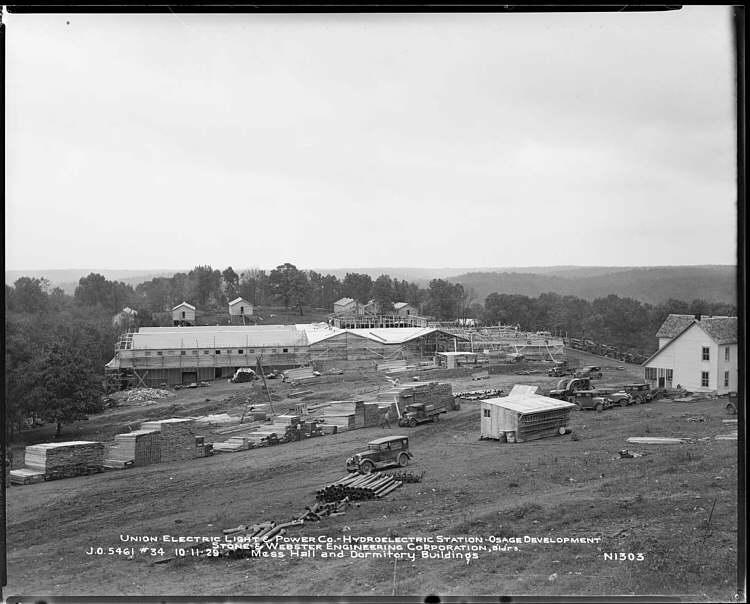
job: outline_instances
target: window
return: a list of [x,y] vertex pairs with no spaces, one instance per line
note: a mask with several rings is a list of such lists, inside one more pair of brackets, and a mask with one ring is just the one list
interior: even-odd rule
[[145,356],[151,356],[151,352],[150,351],[146,351],[145,354]]
[[710,360],[710,351],[709,347],[702,347],[702,360],[706,361]]
[[250,348],[249,350],[248,348],[248,353],[253,353],[256,351],[252,348]]
[[226,353],[226,354],[231,355],[232,353],[232,351],[231,350],[227,350]]
[[269,353],[275,353],[278,351],[275,349],[271,349],[270,348]]
[[490,410],[488,409],[484,409],[483,412],[483,416],[486,417],[490,417]]
[[725,349],[725,362],[729,362],[730,360],[730,349],[728,345]]
[[238,352],[239,355],[244,354],[243,349],[239,349]]
[[157,356],[162,356],[163,354],[163,352],[161,351],[157,351]]
[[191,353],[193,355],[198,355],[199,351],[197,350],[192,350]]
[[666,369],[666,380],[671,382],[673,378],[673,370],[671,369]]
[[185,319],[186,315],[185,311],[182,311],[181,315],[183,319]]
[[655,380],[657,379],[657,375],[656,368],[651,367],[647,367],[646,369],[645,367],[645,379],[648,380]]
[[209,350],[204,350],[203,353],[204,355],[208,355],[209,354]]
[[283,352],[285,353],[289,352],[289,349],[287,348],[283,348]]
[[394,450],[399,450],[402,448],[402,444],[401,441],[395,441],[391,443],[391,449]]
[[180,352],[181,356],[182,356],[186,355],[186,351],[182,351]]
[[215,354],[218,355],[222,354],[221,353],[221,350],[215,350]]
[[709,372],[703,371],[705,372],[701,372],[701,386],[704,387],[709,387]]
[[729,387],[729,377],[730,373],[729,371],[725,371],[724,374],[724,387]]

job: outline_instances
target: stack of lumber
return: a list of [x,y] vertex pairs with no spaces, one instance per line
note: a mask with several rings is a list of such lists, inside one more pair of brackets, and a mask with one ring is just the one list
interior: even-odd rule
[[26,468],[14,470],[10,470],[9,484],[22,485],[31,484],[44,481],[45,479],[45,472]]
[[265,430],[260,430],[248,435],[248,442],[252,444],[253,447],[261,447],[273,445],[279,443],[280,435],[274,431],[270,431],[263,429]]
[[153,430],[141,430],[115,435],[114,444],[110,446],[105,464],[109,466],[117,467],[131,461],[133,466],[142,466],[161,462],[160,432]]
[[328,433],[327,430],[328,430],[327,426],[332,426],[336,428],[336,430],[330,433],[337,433],[355,429],[354,418],[354,414],[338,416],[337,415],[325,416],[322,421],[324,422],[321,427],[324,429],[324,433]]
[[455,394],[456,398],[461,398],[465,400],[480,400],[498,397],[503,393],[503,389],[487,389],[485,390],[476,390],[459,392]]
[[291,369],[284,371],[283,374],[285,380],[295,380],[315,377],[316,375],[320,375],[319,373],[314,371],[313,367],[300,367],[302,368]]
[[387,405],[386,408],[381,408],[381,404],[377,402],[366,402],[364,405],[364,427],[371,427],[380,425],[383,415],[390,413]]
[[344,426],[350,429],[361,428],[365,426],[365,410],[364,401],[360,400],[351,400],[349,401],[332,401],[323,411],[325,422]]
[[233,452],[251,449],[251,441],[248,437],[236,436],[224,442],[217,442],[213,443],[213,450],[219,452]]
[[339,501],[347,497],[349,501],[381,498],[402,485],[402,481],[396,480],[393,476],[374,473],[363,475],[355,472],[349,474],[317,491],[316,496],[317,500],[326,502]]
[[231,416],[225,413],[220,414],[216,414],[199,417],[195,419],[195,426],[201,426],[228,425],[240,423],[240,418],[236,416]]
[[142,430],[157,430],[160,434],[161,458],[162,462],[178,461],[196,458],[196,449],[194,427],[194,420],[190,418],[171,418],[169,419],[145,422],[141,425]]
[[59,443],[46,443],[25,447],[25,466],[32,470],[37,470],[44,473],[46,479],[53,479],[70,477],[102,471],[104,459],[104,444],[100,442],[84,441],[71,441]]

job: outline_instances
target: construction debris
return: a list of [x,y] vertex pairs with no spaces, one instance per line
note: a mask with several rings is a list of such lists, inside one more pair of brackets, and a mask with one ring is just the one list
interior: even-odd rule
[[113,398],[117,397],[127,402],[151,402],[155,399],[159,399],[171,396],[174,396],[174,393],[164,389],[142,387],[140,388],[134,388],[120,393],[116,393],[112,395]]
[[347,498],[351,501],[381,498],[402,485],[404,481],[396,480],[392,475],[373,473],[364,475],[353,472],[317,491],[316,498],[320,501],[330,502],[337,501]]

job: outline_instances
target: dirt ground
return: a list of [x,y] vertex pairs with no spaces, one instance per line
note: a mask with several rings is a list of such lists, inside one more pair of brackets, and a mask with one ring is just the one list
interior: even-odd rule
[[[601,412],[574,410],[570,425],[578,440],[569,435],[516,444],[479,441],[479,402],[463,402],[461,410],[443,415],[443,421],[414,428],[369,428],[274,447],[11,488],[7,492],[8,585],[2,594],[81,595],[512,595],[679,594],[706,601],[735,601],[737,553],[737,442],[712,439],[731,430],[721,401],[685,403],[662,401]],[[478,559],[417,559],[304,558],[200,559],[189,556],[158,565],[150,554],[108,555],[108,549],[132,545],[120,541],[123,535],[218,536],[223,528],[266,520],[287,521],[315,501],[315,490],[345,474],[344,461],[370,439],[387,434],[407,433],[415,457],[409,469],[425,473],[424,482],[404,485],[381,500],[366,501],[339,516],[289,529],[287,536],[366,536],[395,537],[416,536],[493,537],[601,537],[600,543],[520,543],[517,551],[483,552]],[[71,429],[67,436],[93,438],[126,424],[177,408],[193,414],[202,406],[218,405],[203,412],[239,408],[248,394],[248,385],[217,384],[206,388],[179,391],[174,398],[160,400],[155,407],[117,408]],[[466,377],[449,379],[455,390],[498,387],[509,389],[514,383],[538,384],[550,389],[557,380],[540,374],[521,376],[510,374],[475,383]],[[625,442],[628,436],[692,436],[693,444],[633,446]],[[642,368],[627,365],[623,370],[607,369],[601,384],[640,381]],[[374,387],[372,382],[320,386],[320,398]],[[643,560],[604,559],[606,553],[642,554]],[[645,455],[621,460],[616,452],[627,447]],[[607,366],[609,361],[593,356],[582,362]],[[286,385],[273,384],[272,388],[280,398]],[[103,555],[85,553],[91,547],[103,547]],[[167,552],[183,545],[159,543]],[[705,422],[688,422],[692,416],[704,416]]]

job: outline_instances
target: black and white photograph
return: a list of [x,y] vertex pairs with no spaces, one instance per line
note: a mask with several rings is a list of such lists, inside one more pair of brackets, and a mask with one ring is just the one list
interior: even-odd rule
[[204,597],[233,601],[274,596],[428,602],[498,601],[499,597],[614,598],[671,596],[693,602],[745,602],[744,449],[744,302],[738,282],[744,244],[738,226],[744,210],[742,115],[743,8],[711,5],[531,9],[509,5],[485,10],[275,10],[181,10],[102,12],[3,8],[5,156],[4,423],[4,600],[13,603],[87,597]]

